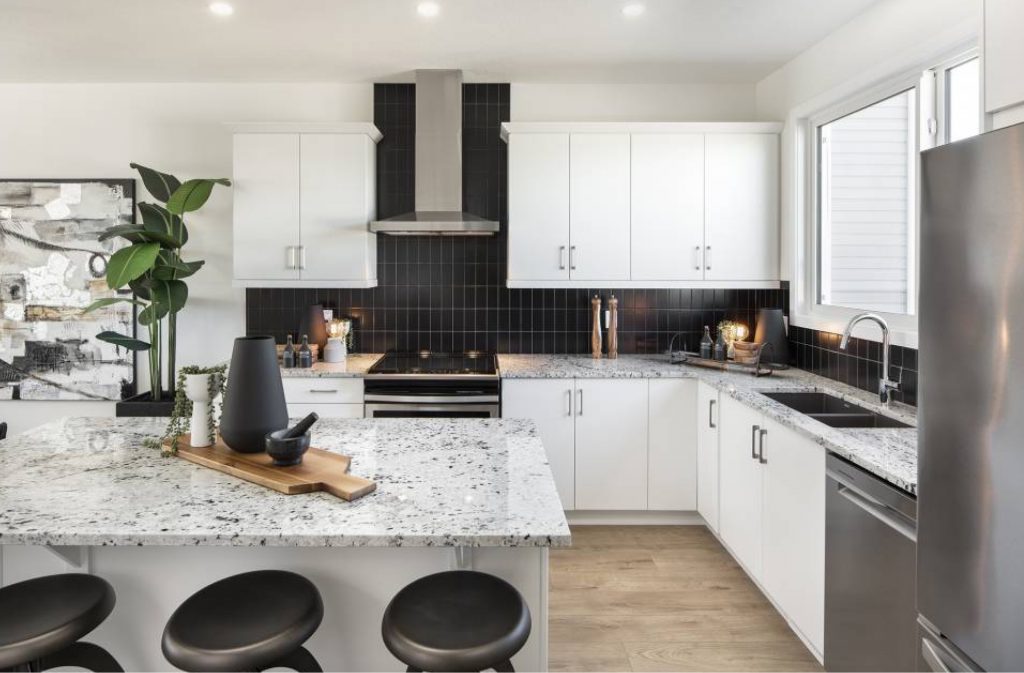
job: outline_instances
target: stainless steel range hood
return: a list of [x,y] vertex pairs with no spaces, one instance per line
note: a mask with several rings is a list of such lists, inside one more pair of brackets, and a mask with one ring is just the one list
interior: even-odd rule
[[462,73],[458,70],[418,70],[416,74],[415,211],[387,219],[375,221],[370,224],[370,232],[391,235],[445,235],[449,236],[492,235],[499,231],[499,223],[462,211]]

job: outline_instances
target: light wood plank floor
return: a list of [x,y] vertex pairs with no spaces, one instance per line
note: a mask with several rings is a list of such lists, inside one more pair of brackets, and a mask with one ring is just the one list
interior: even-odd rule
[[821,671],[819,664],[765,598],[713,536],[702,526],[573,526],[573,547],[550,552],[550,667],[552,671]]

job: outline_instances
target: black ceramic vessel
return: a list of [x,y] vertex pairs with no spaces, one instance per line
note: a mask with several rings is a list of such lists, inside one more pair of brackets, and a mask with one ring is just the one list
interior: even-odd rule
[[328,337],[322,305],[319,304],[310,306],[304,311],[300,324],[300,330],[297,341],[301,341],[303,335],[308,335],[310,344],[317,344],[319,348],[319,357],[322,358],[327,342]]
[[766,347],[762,356],[762,361],[782,365],[789,365],[788,340],[783,311],[779,309],[770,309],[764,308],[759,310],[754,339],[755,343],[770,344],[770,347]]
[[265,438],[268,433],[286,428],[288,424],[288,416],[274,338],[269,336],[235,338],[223,405],[220,428],[221,437],[229,448],[242,453],[258,453],[265,450]]

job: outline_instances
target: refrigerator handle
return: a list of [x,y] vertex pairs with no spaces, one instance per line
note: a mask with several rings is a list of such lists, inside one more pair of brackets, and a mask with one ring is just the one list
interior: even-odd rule
[[951,670],[943,661],[937,647],[927,638],[922,638],[922,656],[925,662],[931,671],[938,673],[950,673]]

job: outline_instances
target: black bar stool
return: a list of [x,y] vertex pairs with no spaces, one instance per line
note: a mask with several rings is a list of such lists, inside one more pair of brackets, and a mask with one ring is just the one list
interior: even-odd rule
[[79,641],[103,622],[114,608],[116,597],[112,586],[103,579],[88,574],[63,574],[32,579],[0,588],[0,670],[18,670],[39,671],[65,666],[72,666],[94,671],[124,671],[117,661],[104,649],[94,644]]
[[319,626],[323,617],[323,604],[319,592],[309,580],[295,573],[275,570],[262,570],[235,575],[218,581],[193,594],[170,617],[162,636],[162,650],[168,662],[185,671],[259,671],[282,666],[301,672],[318,673],[322,671],[316,659],[302,646]]
[[525,600],[513,586],[498,577],[475,571],[448,571],[420,578],[403,588],[390,602],[383,617],[382,634],[386,647],[394,656],[407,665],[409,671],[482,671],[493,667],[497,671],[513,671],[511,659],[527,641],[531,628],[530,612]]

